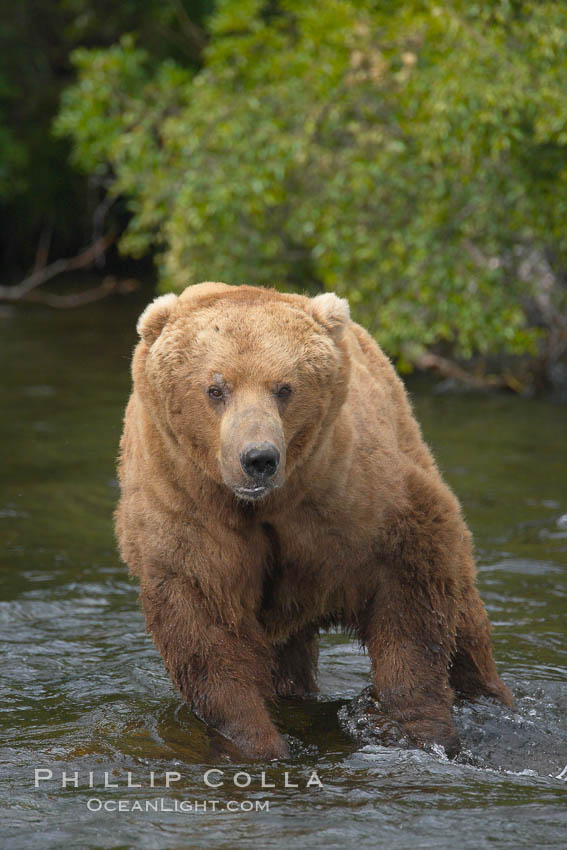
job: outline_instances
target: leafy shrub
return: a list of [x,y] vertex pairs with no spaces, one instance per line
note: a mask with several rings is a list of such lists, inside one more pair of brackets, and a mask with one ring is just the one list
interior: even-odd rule
[[557,284],[567,256],[567,9],[563,3],[502,0],[482,3],[419,1],[330,0],[320,5],[301,1],[222,0],[209,22],[210,36],[203,68],[195,73],[171,61],[156,63],[128,37],[110,49],[75,52],[78,80],[64,95],[56,132],[73,137],[75,162],[86,171],[111,170],[114,191],[127,197],[133,217],[121,244],[124,251],[138,256],[157,246],[162,289],[178,289],[203,279],[283,285],[309,291],[331,289],[349,297],[356,315],[404,367],[433,347],[459,357],[488,352],[535,352],[538,330],[527,325],[525,309],[543,286],[537,273],[526,273],[526,257],[535,255],[552,271],[554,309],[564,309],[564,295]]

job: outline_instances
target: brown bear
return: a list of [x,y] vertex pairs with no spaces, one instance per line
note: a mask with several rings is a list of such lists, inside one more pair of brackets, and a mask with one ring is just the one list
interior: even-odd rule
[[512,695],[499,679],[492,656],[488,619],[476,589],[471,538],[455,496],[443,481],[416,423],[403,385],[386,356],[364,329],[349,319],[348,303],[330,292],[311,298],[257,287],[204,283],[155,299],[137,323],[140,339],[133,358],[133,391],[126,410],[119,465],[121,497],[116,514],[116,529],[123,559],[140,582],[140,596],[148,627],[176,686],[194,713],[235,743],[247,758],[271,759],[287,755],[288,745],[270,718],[269,703],[275,697],[315,692],[318,630],[338,624],[356,635],[369,652],[374,686],[384,712],[397,723],[408,741],[418,746],[442,745],[450,755],[459,748],[450,713],[455,693],[471,699],[485,694],[511,705]]

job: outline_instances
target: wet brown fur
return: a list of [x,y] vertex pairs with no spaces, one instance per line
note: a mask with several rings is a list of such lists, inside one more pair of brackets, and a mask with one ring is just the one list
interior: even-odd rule
[[[147,308],[139,323],[141,338],[133,358],[133,391],[126,411],[120,461],[121,500],[116,513],[116,528],[122,556],[140,583],[140,596],[148,627],[176,686],[197,715],[232,739],[248,757],[266,759],[285,755],[288,747],[269,716],[270,698],[310,693],[315,689],[318,629],[334,622],[356,633],[371,655],[374,685],[385,710],[418,746],[439,742],[453,753],[458,745],[450,714],[455,692],[471,699],[486,694],[511,705],[511,694],[500,681],[492,657],[488,619],[476,589],[471,538],[455,496],[445,484],[420,433],[403,386],[385,355],[361,327],[349,320],[345,304],[331,294],[315,300],[265,289],[209,283],[188,288],[179,298],[167,295]],[[238,453],[246,440],[265,437],[279,443],[284,457],[276,487],[257,503],[242,502],[234,493],[243,475]],[[228,394],[221,404],[211,402],[206,389],[222,380]],[[284,404],[274,398],[274,388],[287,381],[294,392]]]

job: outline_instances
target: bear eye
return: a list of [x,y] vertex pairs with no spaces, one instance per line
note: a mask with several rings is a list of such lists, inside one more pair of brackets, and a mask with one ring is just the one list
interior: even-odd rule
[[288,384],[280,386],[276,391],[275,394],[279,399],[286,399],[290,396],[292,392],[292,388]]
[[208,388],[208,394],[210,398],[214,400],[218,400],[222,399],[224,395],[223,391],[219,386],[213,385]]

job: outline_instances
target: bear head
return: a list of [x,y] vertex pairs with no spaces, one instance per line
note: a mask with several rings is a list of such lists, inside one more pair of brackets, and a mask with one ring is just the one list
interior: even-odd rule
[[248,286],[233,287],[220,283],[204,283],[189,287],[179,296],[172,294],[157,297],[138,319],[139,344],[133,367],[135,390],[162,434],[179,451],[185,452],[201,471],[230,489],[238,499],[257,502],[284,484],[296,468],[321,449],[347,393],[349,361],[343,335],[349,321],[348,303],[330,292],[311,298]]

